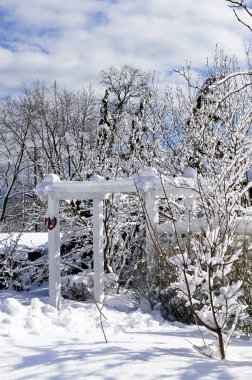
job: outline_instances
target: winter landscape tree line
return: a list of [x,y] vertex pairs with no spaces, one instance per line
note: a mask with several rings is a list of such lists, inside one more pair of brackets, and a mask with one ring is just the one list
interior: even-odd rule
[[[115,291],[121,286],[131,290],[139,300],[145,298],[153,306],[161,302],[163,316],[170,320],[179,320],[186,323],[196,323],[209,329],[217,338],[220,357],[225,359],[225,349],[237,325],[251,334],[248,316],[252,317],[251,272],[251,238],[236,235],[237,219],[246,214],[251,205],[249,175],[252,164],[251,123],[252,119],[251,94],[252,72],[250,52],[247,48],[245,61],[240,68],[236,58],[217,50],[214,57],[196,77],[189,64],[176,72],[185,79],[182,86],[161,89],[155,75],[127,65],[120,68],[110,67],[99,74],[104,95],[98,96],[91,87],[75,92],[64,89],[56,82],[51,85],[38,81],[30,87],[25,87],[22,95],[0,100],[0,205],[1,232],[46,231],[43,222],[46,206],[35,195],[34,188],[47,172],[57,174],[62,180],[87,181],[94,173],[106,179],[129,178],[145,167],[155,167],[160,176],[192,177],[198,182],[198,200],[192,207],[181,198],[170,199],[165,193],[159,209],[162,222],[171,221],[174,233],[156,233],[153,242],[155,262],[151,267],[146,263],[144,240],[144,206],[140,196],[113,195],[104,201],[104,258],[106,271],[116,275]],[[62,249],[62,276],[92,269],[92,202],[71,200],[60,204],[63,230]],[[14,244],[1,252],[0,279],[2,287],[17,285],[23,290],[35,281],[48,279],[47,262],[15,259]],[[251,18],[251,10],[242,0],[229,2],[240,22],[250,29],[250,25],[236,12],[241,7]],[[72,289],[67,281],[64,295],[81,299],[89,294],[85,289]],[[190,226],[195,218],[201,218],[202,225],[199,233],[192,233]],[[199,351],[212,357],[217,355],[214,347],[205,345]],[[180,222],[187,224],[186,234],[181,234],[177,227]]]

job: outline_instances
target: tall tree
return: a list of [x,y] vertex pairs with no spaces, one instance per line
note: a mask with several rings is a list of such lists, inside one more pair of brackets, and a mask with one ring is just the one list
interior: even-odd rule
[[16,207],[16,203],[22,201],[22,196],[24,189],[27,185],[26,178],[26,174],[29,169],[29,162],[26,155],[26,146],[28,142],[32,125],[33,113],[33,106],[28,99],[21,97],[22,98],[10,99],[10,98],[3,100],[0,104],[0,127],[1,165],[1,169],[2,173],[1,178],[1,204],[0,221],[5,222],[7,217],[9,219],[18,216],[18,210]]

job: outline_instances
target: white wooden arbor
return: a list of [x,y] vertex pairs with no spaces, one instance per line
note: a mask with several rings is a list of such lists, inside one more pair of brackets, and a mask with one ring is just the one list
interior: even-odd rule
[[[38,196],[43,200],[48,201],[48,209],[45,217],[48,225],[48,244],[49,266],[49,299],[50,305],[60,309],[61,303],[61,285],[60,262],[60,226],[59,203],[62,200],[93,200],[93,256],[94,278],[94,297],[97,303],[102,303],[104,299],[104,266],[103,243],[103,201],[109,193],[126,193],[136,194],[140,193],[145,200],[146,222],[146,250],[150,264],[152,260],[151,253],[151,247],[153,244],[153,238],[152,234],[156,232],[165,232],[170,233],[174,232],[174,225],[170,223],[159,224],[158,211],[158,199],[168,196],[170,199],[179,197],[185,199],[188,207],[192,207],[197,195],[197,191],[198,185],[196,180],[192,178],[180,177],[166,177],[162,183],[154,168],[144,168],[139,175],[134,178],[114,180],[105,180],[98,176],[91,177],[90,181],[61,181],[58,176],[51,174],[47,174],[42,182],[37,185],[35,190]],[[252,233],[252,223],[251,215],[240,220],[237,230],[237,234]],[[191,222],[191,231],[199,231],[203,226],[203,220],[198,218]],[[186,222],[181,223],[179,221],[176,227],[178,232],[185,232]]]
[[[104,273],[103,240],[103,201],[108,193],[137,193],[134,178],[123,180],[114,180],[106,181],[96,176],[91,177],[91,181],[76,182],[72,181],[61,181],[55,174],[47,174],[42,182],[37,185],[35,190],[40,199],[48,201],[48,208],[45,219],[49,221],[48,238],[49,270],[49,298],[50,304],[60,310],[61,288],[60,263],[60,225],[59,204],[60,200],[70,200],[74,199],[79,200],[93,200],[93,255],[94,277],[94,294],[95,300],[100,304],[104,298],[104,281],[103,277]],[[141,175],[147,182],[153,175],[153,171],[145,170]],[[147,209],[152,209],[149,205]]]

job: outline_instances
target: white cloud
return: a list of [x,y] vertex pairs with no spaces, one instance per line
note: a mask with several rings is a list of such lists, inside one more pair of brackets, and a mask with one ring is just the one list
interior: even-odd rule
[[[231,10],[224,0],[121,0],[114,1],[104,0],[1,0],[0,8],[2,19],[0,30],[0,67],[2,79],[0,95],[9,95],[23,84],[39,79],[50,82],[56,79],[61,85],[74,89],[97,82],[100,70],[112,65],[130,64],[146,70],[155,70],[165,81],[165,73],[174,67],[182,66],[186,60],[191,61],[194,67],[200,67],[206,62],[206,58],[213,56],[216,44],[228,54],[240,57],[244,56],[244,40],[250,36],[249,32],[237,22]],[[173,80],[174,76],[168,76],[167,81]]]

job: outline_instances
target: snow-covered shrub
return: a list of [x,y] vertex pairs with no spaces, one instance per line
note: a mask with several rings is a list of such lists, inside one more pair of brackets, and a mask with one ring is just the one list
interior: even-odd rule
[[0,289],[7,288],[12,288],[18,291],[28,290],[33,283],[41,283],[46,280],[48,280],[48,264],[45,256],[42,256],[44,252],[43,253],[42,247],[40,252],[36,252],[40,257],[35,259],[31,253],[35,253],[33,251],[23,246],[18,245],[21,234],[4,234],[0,239]]
[[[94,300],[94,294],[93,290],[94,286],[94,272],[90,270],[84,270],[75,275],[67,275],[62,277],[61,284],[61,292],[63,297],[74,300],[79,301]],[[104,283],[105,293],[116,291],[118,278],[114,273],[105,273],[104,276]]]
[[188,305],[187,300],[183,297],[179,296],[177,290],[169,288],[162,290],[160,297],[161,305],[161,312],[163,317],[169,321],[178,321],[182,323],[189,324],[194,324],[195,322],[190,306]]
[[93,295],[92,293],[93,283],[93,273],[89,271],[85,271],[76,275],[69,275],[62,277],[61,288],[61,292],[63,297],[74,300],[80,301],[84,301],[90,299],[92,299]]
[[239,322],[238,326],[240,327],[242,331],[249,335],[252,335],[252,252],[251,239],[249,238],[242,241],[242,247],[243,253],[240,259],[234,264],[230,273],[230,277],[233,282],[242,281],[242,287],[243,293],[241,297],[244,303],[248,305],[247,309],[246,309],[248,316]]
[[[129,288],[138,304],[147,299],[152,308],[159,304],[162,313],[164,317],[172,321],[179,320],[170,315],[166,308],[168,302],[169,304],[171,294],[168,295],[165,291],[173,281],[177,279],[176,271],[173,270],[173,266],[166,260],[166,256],[169,255],[167,245],[160,255],[159,247],[153,244],[152,248],[154,259],[150,266],[145,254],[142,254],[142,259],[135,266],[135,270],[132,276],[131,282],[129,284]],[[146,250],[146,242],[142,241],[143,249]],[[164,242],[162,239],[162,245]]]
[[152,308],[159,303],[160,299],[160,290],[158,284],[152,276],[153,272],[150,269],[145,259],[140,260],[135,266],[135,270],[131,277],[131,281],[128,283],[128,287],[134,297],[136,301],[139,306],[142,300],[147,300],[149,304]]
[[[240,300],[243,293],[241,287],[242,281],[235,282],[229,281],[229,275],[233,265],[239,258],[242,253],[242,249],[233,247],[233,240],[228,235],[224,236],[218,227],[211,230],[209,229],[205,232],[193,237],[190,241],[190,245],[185,251],[179,251],[173,256],[169,260],[175,267],[178,272],[179,281],[171,284],[170,288],[178,290],[178,296],[186,300],[195,319],[195,322],[209,330],[217,338],[217,342],[212,345],[208,356],[225,358],[225,352],[228,344],[237,326],[239,320],[245,317],[245,313],[246,305]],[[197,298],[200,293],[201,301]]]
[[[243,191],[237,191],[235,184],[229,180],[228,168],[224,168],[227,178],[219,181],[217,172],[211,179],[211,173],[209,169],[209,178],[197,176],[198,193],[196,201],[190,208],[180,208],[180,215],[174,213],[170,206],[171,225],[173,228],[174,240],[170,248],[170,254],[166,259],[173,265],[177,275],[177,281],[172,282],[166,291],[167,295],[171,289],[175,290],[177,295],[182,301],[186,300],[185,306],[190,308],[191,315],[197,324],[209,330],[218,341],[211,344],[196,348],[204,354],[212,357],[224,359],[226,354],[226,349],[239,321],[245,317],[246,305],[243,301],[242,281],[234,281],[230,274],[233,266],[240,258],[243,253],[242,244],[237,243],[236,236],[237,228],[241,229],[240,220],[237,216],[237,211],[240,207],[240,199]],[[186,228],[187,240],[183,241],[180,230],[182,225]],[[246,160],[239,162],[241,171],[246,169]],[[174,201],[167,198],[167,202],[174,205]],[[195,232],[196,224],[201,227]],[[218,173],[223,176],[222,170]],[[232,163],[230,167],[232,172]]]
[[20,236],[10,236],[7,238],[2,238],[0,244],[1,244],[0,253],[0,288],[8,288],[12,285],[18,289],[19,291],[20,283],[19,281],[20,273],[22,270],[22,266],[26,264],[27,260],[26,255],[22,254],[22,252],[18,253],[16,250],[18,241]]

